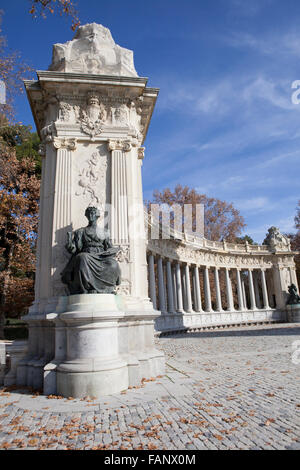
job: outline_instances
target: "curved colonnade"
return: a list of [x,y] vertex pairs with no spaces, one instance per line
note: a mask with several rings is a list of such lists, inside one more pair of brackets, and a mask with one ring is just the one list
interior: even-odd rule
[[156,330],[161,332],[212,327],[231,325],[286,321],[286,294],[288,285],[296,282],[294,255],[289,246],[279,245],[275,247],[264,245],[235,244],[223,242],[215,242],[185,234],[176,233],[173,239],[149,239],[147,245],[149,295],[155,309],[160,311],[161,315],[156,319]]

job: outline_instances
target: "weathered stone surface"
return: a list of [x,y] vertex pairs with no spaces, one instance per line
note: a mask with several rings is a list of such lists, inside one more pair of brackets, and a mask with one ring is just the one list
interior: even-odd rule
[[63,44],[55,44],[53,47],[53,55],[51,64],[48,70],[57,71],[79,73],[111,75],[134,77],[138,76],[134,66],[133,57],[133,52],[116,44],[113,39],[109,29],[99,24],[91,23],[79,27],[73,39]]

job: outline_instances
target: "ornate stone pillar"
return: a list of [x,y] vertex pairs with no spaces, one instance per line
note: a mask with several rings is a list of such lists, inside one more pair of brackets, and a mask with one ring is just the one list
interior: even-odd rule
[[53,215],[53,226],[52,231],[53,235],[52,246],[52,276],[53,280],[52,287],[52,295],[54,296],[59,293],[63,294],[65,290],[61,282],[60,275],[62,270],[68,259],[65,249],[65,245],[67,238],[67,232],[72,230],[72,152],[76,150],[76,139],[61,138],[53,137],[53,147],[57,149],[56,164]]
[[162,258],[158,257],[157,263],[158,275],[158,290],[159,304],[159,308],[162,313],[166,313],[166,304],[165,293],[164,278],[163,267]]
[[183,312],[183,294],[182,289],[181,274],[180,263],[177,263],[176,266],[176,281],[177,301],[177,311],[181,313]]
[[166,265],[167,288],[168,312],[170,313],[174,313],[174,299],[173,284],[172,273],[171,264],[170,260],[167,260]]
[[232,311],[234,310],[233,298],[232,287],[228,268],[225,268],[226,289],[227,303],[227,310]]
[[264,309],[268,309],[270,308],[269,304],[267,288],[265,273],[265,271],[263,268],[261,271],[261,282],[262,286],[263,302],[263,307]]
[[[141,168],[144,152],[143,146],[159,90],[155,88],[147,88],[147,79],[138,76],[134,68],[133,54],[115,44],[108,29],[94,23],[80,27],[74,42],[69,41],[60,49],[62,60],[57,63],[55,51],[51,70],[37,72],[37,80],[26,80],[25,85],[40,139],[46,148],[46,155],[43,163],[37,267],[36,300],[25,319],[31,325],[29,354],[20,370],[20,381],[30,378],[28,383],[42,385],[41,369],[48,356],[44,379],[44,389],[48,391],[56,386],[57,393],[66,396],[82,397],[91,392],[94,396],[116,393],[140,382],[142,377],[153,377],[163,372],[163,355],[154,348],[154,320],[159,316],[149,301],[147,275],[146,240],[145,236]],[[85,211],[88,206],[96,206],[105,220],[110,205],[112,209],[110,222],[99,220],[97,235],[110,228],[109,237],[113,245],[120,248],[116,256],[121,268],[121,285],[116,286],[118,295],[91,292],[68,295],[67,288],[61,281],[61,273],[71,256],[64,247],[78,229],[86,228]],[[166,303],[163,268],[161,258],[158,263],[160,307],[165,311]],[[154,268],[154,260],[150,258],[149,277],[151,295],[154,305],[156,300]],[[114,58],[108,69],[97,53],[104,46],[109,56]],[[92,66],[87,74],[82,57],[89,57]],[[65,354],[54,354],[58,342]],[[53,356],[58,357],[57,371],[53,366]],[[55,345],[53,339],[52,325],[56,326]],[[67,299],[61,310],[59,306],[63,298]]]
[[205,304],[205,308],[206,312],[212,312],[211,295],[210,286],[208,266],[205,266],[204,269],[204,284]]
[[194,269],[193,274],[195,275],[193,276],[194,282],[194,293],[195,311],[197,312],[201,312],[202,310],[201,294],[200,283],[199,274],[199,270],[198,266],[195,266]]
[[255,310],[257,307],[256,308],[255,296],[253,278],[252,269],[248,269],[249,281],[249,286],[250,300],[251,310]]
[[216,298],[216,307],[218,312],[222,312],[223,311],[222,307],[221,296],[219,278],[219,268],[217,267],[216,266],[214,270],[215,280]]
[[185,266],[184,278],[185,277],[186,298],[186,310],[188,313],[192,312],[192,305],[191,290],[190,279],[189,266],[187,263]]
[[157,307],[156,296],[155,274],[154,263],[154,258],[153,254],[150,254],[148,258],[149,274],[149,288],[150,298],[152,302],[153,306],[153,307],[156,311]]

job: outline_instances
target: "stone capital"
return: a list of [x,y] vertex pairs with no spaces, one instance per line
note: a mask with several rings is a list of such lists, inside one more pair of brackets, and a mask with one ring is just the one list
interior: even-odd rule
[[131,144],[130,140],[117,140],[109,139],[108,142],[108,149],[111,151],[117,150],[121,150],[125,152],[129,152],[131,149]]
[[76,150],[76,145],[77,141],[76,138],[63,138],[53,137],[53,146],[57,149],[63,149],[72,150]]

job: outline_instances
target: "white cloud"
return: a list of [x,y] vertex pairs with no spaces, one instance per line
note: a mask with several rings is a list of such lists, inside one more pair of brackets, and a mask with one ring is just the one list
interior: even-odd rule
[[270,202],[267,197],[264,197],[260,196],[262,197],[257,197],[239,200],[235,200],[235,206],[241,211],[246,212],[253,211],[257,212],[259,210],[265,210],[266,207],[270,205]]
[[257,36],[243,31],[236,31],[224,37],[223,40],[230,46],[238,48],[250,48],[259,53],[265,55],[275,55],[278,60],[279,55],[283,58],[289,59],[291,56],[300,57],[300,35],[299,31],[290,31],[279,34],[279,32]]

